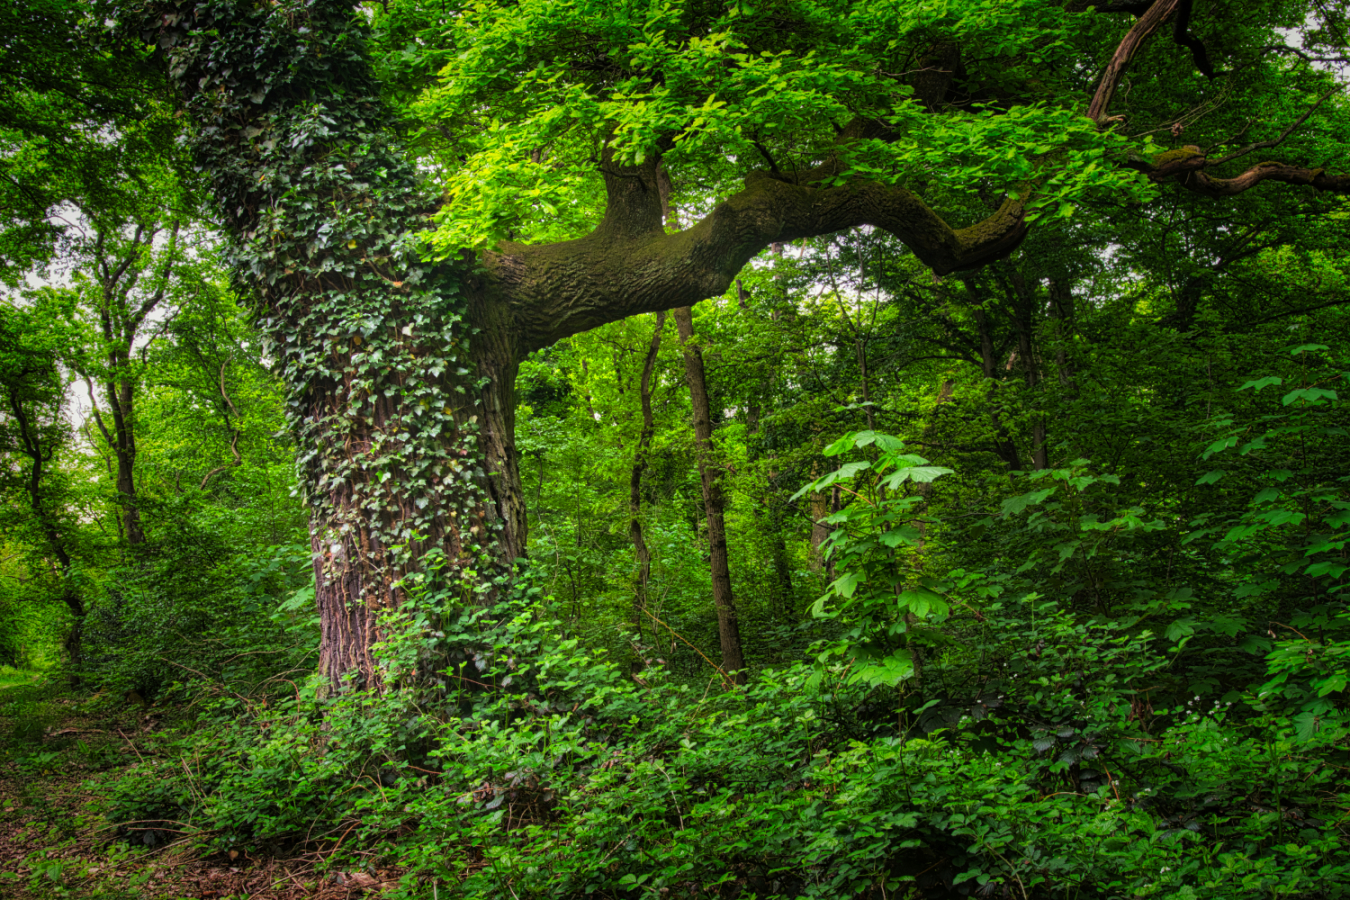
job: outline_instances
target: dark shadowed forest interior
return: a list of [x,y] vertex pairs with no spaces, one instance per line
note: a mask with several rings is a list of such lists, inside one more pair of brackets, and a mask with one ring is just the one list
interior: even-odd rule
[[13,0],[0,3],[0,898],[142,900],[383,897],[392,900],[1108,900],[1350,897],[1350,411],[1350,3],[1318,0]]

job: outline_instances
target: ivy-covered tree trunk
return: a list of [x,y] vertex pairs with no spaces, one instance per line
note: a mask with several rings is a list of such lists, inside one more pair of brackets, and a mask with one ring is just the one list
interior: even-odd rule
[[[512,451],[514,356],[489,327],[470,328],[467,316],[488,319],[466,296],[475,287],[449,268],[420,263],[408,239],[432,207],[411,164],[386,131],[391,116],[376,90],[353,6],[344,2],[262,4],[225,0],[155,4],[147,38],[157,41],[195,127],[197,159],[207,174],[226,227],[241,287],[259,306],[259,321],[287,390],[287,417],[299,444],[298,470],[311,514],[311,541],[322,636],[320,667],[333,690],[385,687],[387,679],[372,654],[400,614],[431,631],[436,618],[487,580],[487,574],[524,550],[524,531]],[[413,591],[422,593],[414,610],[405,603]],[[495,462],[496,484],[485,469],[484,460]]]

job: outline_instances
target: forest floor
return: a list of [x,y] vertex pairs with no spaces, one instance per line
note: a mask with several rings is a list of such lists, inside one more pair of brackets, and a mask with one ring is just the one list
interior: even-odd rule
[[[139,832],[133,827],[110,825],[100,813],[106,786],[133,767],[165,758],[176,710],[144,709],[115,698],[72,690],[37,673],[11,672],[0,678],[0,900],[55,900],[62,897],[107,900],[289,900],[300,897],[333,900],[378,895],[381,882],[364,873],[348,874],[328,869],[318,853],[287,859],[211,853],[201,848],[198,834],[173,833],[157,822],[155,831]],[[164,839],[157,847],[145,847],[144,833]]]

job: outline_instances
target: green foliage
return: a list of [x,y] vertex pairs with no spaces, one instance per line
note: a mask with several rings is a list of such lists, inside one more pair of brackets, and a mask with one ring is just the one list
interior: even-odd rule
[[7,4],[0,12],[0,179],[0,279],[8,284],[21,283],[25,268],[50,261],[62,238],[77,239],[81,231],[72,218],[102,223],[116,220],[129,209],[144,205],[150,184],[183,164],[174,142],[179,126],[155,88],[161,80],[144,47],[118,39],[109,25],[117,4],[103,0],[37,0],[31,3]]
[[907,487],[928,485],[953,470],[929,465],[926,459],[904,451],[904,443],[892,436],[869,431],[847,434],[822,451],[829,458],[857,449],[874,448],[875,458],[850,462],[803,487],[792,499],[847,483],[852,503],[822,521],[835,527],[823,547],[840,575],[811,609],[816,616],[843,617],[853,626],[844,632],[840,641],[819,655],[822,665],[837,657],[857,668],[850,678],[867,685],[895,685],[914,673],[913,645],[933,640],[936,632],[927,625],[944,622],[951,608],[943,593],[951,586],[922,576],[910,558],[922,549],[924,523],[915,508],[923,502],[923,495],[906,491]]
[[[119,695],[133,690],[145,701],[185,702],[221,690],[249,694],[265,683],[300,677],[312,666],[317,648],[317,624],[297,607],[313,603],[312,576],[308,547],[256,547],[246,554],[231,553],[220,536],[185,518],[169,520],[176,528],[162,531],[157,541],[131,566],[110,571],[88,617],[84,674],[100,686]],[[290,598],[277,609],[277,598]]]
[[[765,674],[744,688],[709,693],[648,669],[640,685],[527,612],[479,639],[521,655],[482,675],[503,686],[473,695],[471,716],[437,716],[406,707],[331,700],[320,720],[309,699],[289,698],[272,707],[227,705],[213,713],[211,757],[192,754],[180,766],[155,762],[117,787],[114,816],[189,822],[219,848],[282,847],[336,833],[399,858],[408,869],[395,896],[421,897],[432,888],[466,897],[496,897],[509,887],[518,897],[683,895],[694,896],[833,897],[944,889],[963,897],[990,883],[1030,897],[1085,890],[1107,897],[1170,896],[1223,897],[1268,890],[1292,897],[1334,896],[1346,874],[1345,836],[1335,822],[1343,789],[1328,761],[1342,755],[1347,723],[1339,718],[1303,742],[1287,720],[1191,703],[1131,720],[1119,708],[1162,661],[1148,662],[1147,643],[1086,631],[1042,605],[1027,604],[1038,646],[1011,660],[1008,703],[945,723],[911,698],[864,738],[843,738],[829,717],[828,696],[841,691],[857,704],[872,695],[831,677],[821,684],[808,666]],[[1062,715],[1039,732],[1027,725],[1054,710]]]

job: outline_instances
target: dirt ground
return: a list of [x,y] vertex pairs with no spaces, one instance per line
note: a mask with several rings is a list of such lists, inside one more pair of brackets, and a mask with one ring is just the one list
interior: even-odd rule
[[[82,694],[36,676],[31,681],[0,685],[0,900],[48,900],[52,898],[97,898],[103,900],[290,900],[305,898],[328,900],[378,896],[397,874],[389,870],[351,871],[329,866],[324,851],[283,859],[207,853],[198,846],[201,837],[156,824],[154,830],[111,825],[100,814],[103,786],[132,767],[162,758],[163,735],[174,711],[142,708],[119,698]],[[145,846],[148,832],[155,846]]]

